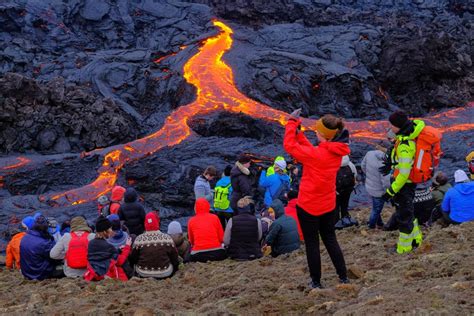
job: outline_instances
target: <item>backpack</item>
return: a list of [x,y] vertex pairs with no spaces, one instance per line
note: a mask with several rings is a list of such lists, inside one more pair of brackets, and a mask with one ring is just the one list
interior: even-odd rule
[[349,165],[345,166],[342,166],[339,170],[337,174],[336,181],[336,192],[340,192],[348,190],[352,190],[355,184],[355,178],[353,173],[352,170]]
[[425,126],[419,135],[415,140],[416,146],[416,151],[412,168],[409,178],[414,184],[425,182],[432,178],[435,170],[439,165],[441,154],[441,140],[442,136],[439,130],[430,126]]
[[227,186],[223,187],[224,186],[219,186],[215,187],[214,194],[214,208],[216,209],[223,210],[227,210],[230,206],[229,194],[229,190],[231,186],[230,182]]
[[282,200],[283,205],[286,206],[288,198],[287,197],[287,193],[288,193],[290,189],[289,185],[285,182],[281,182],[280,186],[273,196],[272,194],[272,200],[279,199],[281,202]]
[[67,262],[67,266],[74,269],[83,269],[87,268],[88,260],[87,261],[88,247],[88,242],[89,244],[88,237],[89,233],[85,232],[80,236],[73,232],[70,234],[71,238],[65,258]]
[[105,205],[100,208],[99,209],[99,216],[101,216],[101,215],[105,217],[108,217],[106,216],[110,215],[110,203],[107,205]]

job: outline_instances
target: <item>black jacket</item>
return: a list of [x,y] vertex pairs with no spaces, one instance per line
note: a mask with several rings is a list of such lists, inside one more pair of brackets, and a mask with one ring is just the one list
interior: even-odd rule
[[228,254],[230,258],[240,260],[253,260],[262,257],[262,254],[260,246],[259,235],[258,222],[256,217],[248,212],[244,212],[240,211],[239,215],[232,217],[231,238],[228,250]]
[[121,206],[118,213],[121,220],[125,221],[125,224],[129,230],[130,234],[134,234],[138,236],[144,232],[145,211],[142,205],[137,201],[138,195],[133,188],[127,188],[127,189],[124,195],[124,202]]
[[251,174],[247,175],[243,173],[241,169],[236,165],[231,171],[231,183],[233,191],[231,197],[230,202],[230,206],[233,210],[237,210],[237,201],[246,196],[252,196],[252,183],[253,183],[252,179]]
[[88,247],[88,253],[87,258],[90,265],[93,269],[97,275],[102,276],[108,272],[111,260],[117,258],[119,254],[118,250],[104,239],[95,238],[89,242]]

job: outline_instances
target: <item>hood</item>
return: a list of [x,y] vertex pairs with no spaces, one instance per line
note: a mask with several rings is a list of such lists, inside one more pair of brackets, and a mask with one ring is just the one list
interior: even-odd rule
[[274,199],[276,200],[273,200],[271,205],[269,206],[274,210],[275,214],[275,217],[278,218],[284,214],[284,207],[282,203],[279,199]]
[[126,190],[124,187],[120,186],[116,186],[112,189],[111,194],[111,201],[118,202],[124,197],[124,192],[125,194]]
[[231,182],[230,176],[223,176],[216,184],[216,188],[217,186],[221,186],[223,187],[228,186]]
[[350,154],[350,149],[348,144],[346,143],[336,142],[330,141],[332,142],[326,142],[320,143],[320,147],[326,148],[332,153],[339,156],[345,156]]
[[22,225],[27,228],[25,229],[31,230],[33,226],[35,220],[34,219],[32,216],[28,216],[23,219],[22,224]]
[[454,186],[454,189],[460,193],[464,195],[470,195],[474,194],[474,182],[469,182],[467,183],[460,183]]
[[72,218],[71,223],[71,232],[82,231],[89,232],[90,234],[91,230],[89,226],[88,226],[86,221],[83,217],[79,216]]
[[145,218],[145,230],[148,231],[155,231],[159,230],[160,224],[160,219],[156,212],[151,212],[147,214]]
[[195,205],[195,209],[196,215],[201,214],[205,214],[210,212],[210,205],[208,201],[204,198],[198,198],[196,201]]
[[231,171],[231,177],[240,175],[241,174],[250,175],[250,170],[242,165],[241,163],[237,161],[235,165],[237,167],[234,167]]
[[138,195],[134,188],[130,188],[132,187],[128,188],[127,188],[124,195],[124,200],[127,204],[128,203],[136,202],[138,198]]
[[[400,131],[399,134],[397,134],[397,138],[400,140],[412,140],[418,137],[421,132],[425,126],[425,125],[424,121],[420,120],[413,120],[413,132],[411,132],[408,136],[404,136],[403,133],[403,131]],[[400,133],[403,135],[399,135]]]
[[350,159],[348,155],[346,155],[342,157],[341,163],[341,167],[348,166],[350,161]]

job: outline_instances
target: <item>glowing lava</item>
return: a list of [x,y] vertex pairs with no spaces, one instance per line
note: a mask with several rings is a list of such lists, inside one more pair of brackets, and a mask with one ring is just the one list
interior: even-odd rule
[[[222,59],[223,54],[232,47],[232,29],[220,21],[214,21],[214,25],[222,30],[217,36],[207,39],[200,48],[198,53],[191,58],[184,66],[184,78],[197,88],[196,100],[190,104],[179,108],[171,113],[160,130],[146,137],[125,144],[103,149],[99,149],[80,155],[83,157],[94,154],[105,155],[102,165],[98,171],[99,175],[97,179],[88,185],[61,193],[40,196],[41,201],[53,201],[59,205],[78,204],[94,200],[111,190],[117,179],[119,170],[127,163],[151,154],[167,146],[175,146],[193,134],[187,123],[189,118],[219,110],[245,114],[255,118],[275,122],[284,126],[289,118],[289,114],[272,108],[251,99],[241,93],[237,88],[234,81],[232,69]],[[348,122],[347,125],[351,132],[352,137],[368,140],[384,138],[388,126],[386,122],[378,121],[366,121],[362,122]],[[444,120],[440,119],[450,117],[449,111],[429,121],[440,128],[445,122],[445,131],[461,130],[474,128],[474,124],[468,122],[460,126],[448,119]],[[302,119],[302,125],[305,130],[314,130],[316,121],[311,119]],[[17,164],[1,168],[16,168]],[[457,116],[460,109],[455,109]],[[20,156],[19,163],[24,163]]]

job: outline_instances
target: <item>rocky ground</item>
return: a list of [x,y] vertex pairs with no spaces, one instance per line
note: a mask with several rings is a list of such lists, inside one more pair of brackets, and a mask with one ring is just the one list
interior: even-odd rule
[[[352,283],[348,285],[340,285],[326,251],[322,251],[323,277],[322,281],[326,288],[322,290],[311,290],[307,287],[308,271],[303,250],[275,259],[267,257],[251,262],[238,262],[227,260],[219,263],[189,264],[172,279],[161,281],[135,278],[126,283],[110,280],[89,284],[81,280],[66,280],[35,282],[23,280],[18,272],[0,271],[0,313],[9,315],[42,314],[94,314],[135,315],[203,313],[208,314],[297,314],[376,315],[402,313],[419,314],[468,315],[474,313],[474,272],[471,265],[474,260],[474,222],[443,228],[437,225],[429,229],[423,229],[425,239],[423,245],[412,254],[401,256],[391,252],[397,236],[396,232],[369,231],[362,226],[345,229],[337,234],[345,255]],[[353,214],[362,222],[368,217],[368,209]]]

